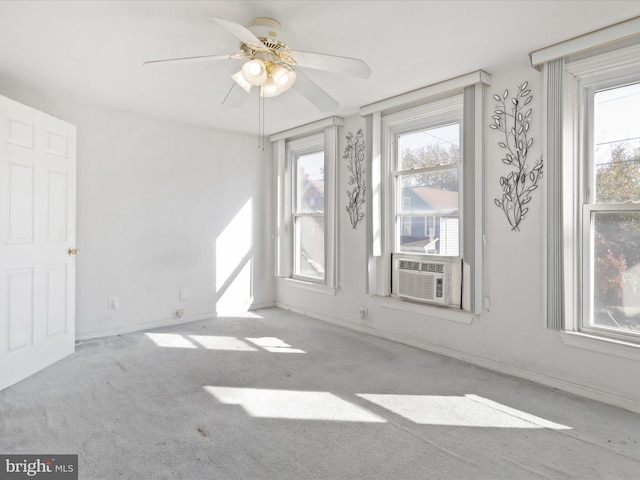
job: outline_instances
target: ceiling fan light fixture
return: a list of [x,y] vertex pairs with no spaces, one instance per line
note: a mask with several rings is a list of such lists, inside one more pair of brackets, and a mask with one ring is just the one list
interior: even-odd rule
[[294,83],[296,79],[296,73],[291,69],[282,65],[276,65],[271,72],[271,77],[276,85],[280,93],[287,91]]
[[263,84],[267,78],[267,71],[266,64],[260,59],[252,59],[244,64],[241,69],[242,75],[246,81],[250,84],[254,86],[259,86]]
[[252,85],[247,81],[242,73],[241,69],[230,77],[242,88],[248,93],[250,93],[250,92]]
[[281,92],[277,85],[271,76],[269,76],[262,85],[260,92],[260,96],[266,98],[278,96]]

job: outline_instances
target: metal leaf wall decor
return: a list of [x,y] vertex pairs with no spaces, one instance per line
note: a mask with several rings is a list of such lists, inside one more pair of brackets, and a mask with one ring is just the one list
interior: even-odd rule
[[346,134],[347,144],[344,153],[343,158],[348,161],[347,168],[349,172],[349,179],[348,184],[353,187],[347,190],[348,204],[346,208],[353,228],[355,229],[360,221],[365,217],[362,208],[365,202],[366,185],[364,176],[365,172],[364,162],[365,156],[365,145],[363,137],[362,130],[358,130],[354,136],[350,131]]
[[513,231],[519,231],[520,222],[524,219],[528,211],[532,192],[537,189],[539,181],[543,172],[543,161],[542,156],[534,163],[533,167],[527,163],[529,151],[533,143],[533,138],[529,137],[529,132],[532,115],[532,108],[527,106],[534,100],[528,87],[528,81],[518,86],[516,95],[509,100],[509,92],[506,88],[502,95],[494,94],[493,97],[497,102],[492,118],[493,122],[489,127],[502,133],[503,139],[497,143],[504,152],[503,163],[512,168],[508,175],[500,177],[499,182],[502,189],[502,197],[494,200],[495,205],[503,210]]

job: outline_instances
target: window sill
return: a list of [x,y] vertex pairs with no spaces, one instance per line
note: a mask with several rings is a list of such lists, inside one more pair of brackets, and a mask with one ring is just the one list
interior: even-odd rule
[[624,358],[636,361],[640,361],[640,345],[604,337],[578,332],[561,332],[560,337],[563,343],[568,346],[596,352]]
[[436,306],[414,302],[395,297],[378,297],[380,306],[384,308],[409,312],[429,317],[436,319],[471,325],[476,317],[472,313],[449,307],[444,307]]
[[289,286],[327,295],[336,296],[336,288],[326,287],[328,286],[323,285],[296,279],[288,278],[284,278],[284,283]]

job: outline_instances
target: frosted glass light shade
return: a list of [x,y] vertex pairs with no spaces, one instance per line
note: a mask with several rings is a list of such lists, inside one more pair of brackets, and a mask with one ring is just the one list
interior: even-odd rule
[[292,86],[295,81],[296,77],[295,71],[281,65],[276,65],[271,72],[271,76],[277,87],[279,92],[282,93],[288,90]]
[[248,93],[250,93],[250,90],[252,86],[244,77],[241,70],[230,76],[240,87],[241,87]]
[[257,86],[262,85],[267,78],[267,71],[265,63],[259,59],[254,59],[247,62],[243,65],[241,69],[242,75],[247,82],[252,85]]
[[281,92],[271,76],[266,79],[266,80],[261,87],[260,96],[265,97],[273,97],[278,96]]

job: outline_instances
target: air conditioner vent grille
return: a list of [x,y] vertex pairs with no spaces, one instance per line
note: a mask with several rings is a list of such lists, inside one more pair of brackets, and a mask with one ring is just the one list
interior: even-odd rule
[[402,270],[408,270],[419,271],[421,266],[421,262],[405,260],[400,260],[399,263],[399,268]]
[[398,259],[397,267],[398,271],[397,280],[397,292],[399,296],[418,300],[441,303],[447,303],[446,298],[448,271],[445,263],[418,261],[407,259]]
[[399,275],[399,291],[405,296],[412,298],[419,298],[429,300],[435,300],[435,284],[436,278],[432,275],[414,275],[416,276],[410,275]]
[[421,262],[420,271],[425,272],[444,273],[444,264],[430,263],[422,263]]

